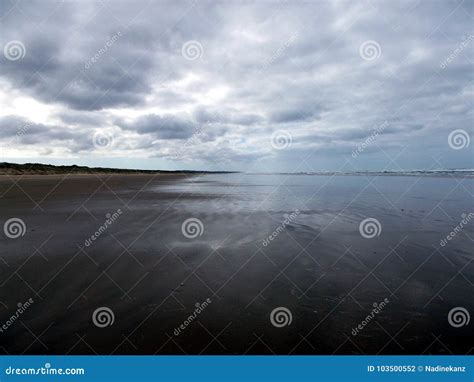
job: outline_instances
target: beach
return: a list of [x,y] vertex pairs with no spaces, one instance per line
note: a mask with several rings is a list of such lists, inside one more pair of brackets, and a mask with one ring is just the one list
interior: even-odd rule
[[[472,314],[474,282],[472,200],[474,179],[461,176],[346,175],[172,174],[115,174],[0,176],[0,294],[0,350],[6,354],[472,354],[473,325],[452,326],[451,309],[461,307]],[[9,219],[21,219],[20,233],[4,231]]]

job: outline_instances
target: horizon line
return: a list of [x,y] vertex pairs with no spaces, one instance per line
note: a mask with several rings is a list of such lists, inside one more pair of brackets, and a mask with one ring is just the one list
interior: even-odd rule
[[37,166],[47,166],[53,169],[60,169],[65,168],[91,170],[116,171],[125,172],[129,171],[134,172],[150,173],[154,172],[193,173],[239,173],[253,175],[297,175],[352,174],[392,174],[415,173],[434,173],[457,172],[474,172],[474,168],[417,169],[389,170],[386,169],[378,170],[351,170],[347,171],[335,170],[306,171],[290,172],[283,171],[265,172],[260,171],[250,172],[235,170],[190,170],[180,169],[176,170],[154,169],[127,168],[109,167],[77,165],[54,165],[49,163],[33,162],[18,163],[12,162],[0,162],[0,168],[15,168],[19,170],[25,170],[17,167],[30,167]]

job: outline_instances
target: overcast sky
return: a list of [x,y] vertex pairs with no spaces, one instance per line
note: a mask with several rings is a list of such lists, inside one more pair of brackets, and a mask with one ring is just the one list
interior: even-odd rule
[[260,171],[383,170],[453,168],[474,168],[473,114],[474,2],[458,0],[372,1],[205,2],[201,1],[11,1],[1,0],[0,141],[0,161],[37,161],[43,163],[166,169],[192,169]]

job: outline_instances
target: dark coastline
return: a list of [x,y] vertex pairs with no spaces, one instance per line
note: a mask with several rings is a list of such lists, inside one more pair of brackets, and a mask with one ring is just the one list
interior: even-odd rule
[[0,175],[64,175],[68,174],[73,175],[98,174],[96,175],[107,174],[120,174],[124,175],[129,174],[145,174],[149,175],[164,174],[203,174],[236,173],[231,171],[203,171],[199,170],[195,171],[191,170],[178,170],[174,171],[160,170],[125,169],[113,168],[97,167],[79,166],[75,165],[67,166],[58,166],[46,164],[34,163],[17,164],[15,163],[0,162]]

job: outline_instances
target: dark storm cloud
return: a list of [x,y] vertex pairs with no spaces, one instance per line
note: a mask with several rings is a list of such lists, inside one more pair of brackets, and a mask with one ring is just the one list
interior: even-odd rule
[[140,134],[150,134],[155,137],[161,139],[185,139],[191,137],[197,125],[185,117],[169,115],[160,116],[152,114],[139,118],[132,122],[117,121],[117,125],[126,130],[131,130]]
[[25,131],[33,135],[39,134],[45,130],[45,127],[39,124],[36,124],[17,116],[9,115],[4,117],[0,118],[0,138],[6,138],[23,135]]
[[319,115],[312,110],[299,107],[286,109],[280,110],[273,111],[270,117],[270,122],[282,123],[291,122],[305,121],[310,120],[315,118],[319,118]]
[[67,125],[80,126],[92,126],[99,127],[104,125],[106,118],[102,115],[94,112],[90,112],[71,110],[66,111],[58,112],[57,116],[63,123]]
[[204,108],[200,107],[194,111],[193,116],[197,122],[202,124],[204,123],[215,122],[225,124],[252,125],[264,121],[264,118],[262,116],[255,114],[248,114],[244,112],[240,112],[234,109],[234,110],[223,107],[212,109]]
[[84,134],[80,131],[59,126],[40,124],[33,122],[17,116],[8,116],[0,118],[0,139],[10,141],[6,138],[14,138],[15,142],[23,144],[42,144],[46,146],[48,142],[57,141],[71,141],[72,143],[76,143],[85,139]]
[[148,71],[154,66],[154,58],[149,54],[149,50],[154,48],[152,37],[145,39],[144,35],[130,29],[128,38],[122,32],[125,28],[106,12],[94,9],[100,4],[86,3],[84,7],[88,12],[83,10],[78,3],[68,2],[46,2],[56,4],[52,15],[48,14],[49,8],[43,8],[44,2],[18,2],[2,19],[3,29],[12,26],[2,38],[3,44],[13,39],[21,41],[26,48],[25,57],[20,61],[11,61],[2,55],[2,74],[10,80],[18,87],[44,101],[62,103],[73,109],[86,110],[99,110],[106,107],[123,106],[132,106],[140,104],[150,89],[145,79]]

